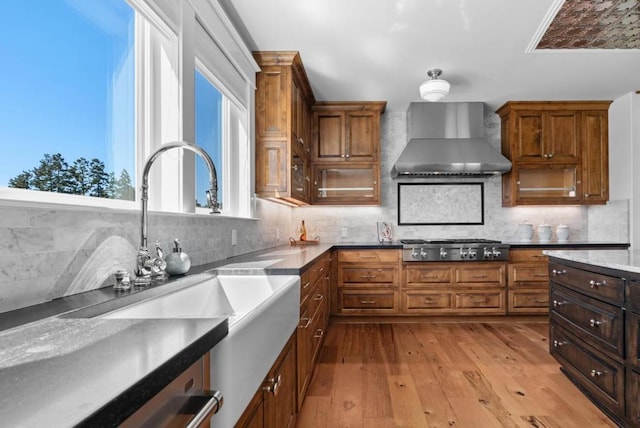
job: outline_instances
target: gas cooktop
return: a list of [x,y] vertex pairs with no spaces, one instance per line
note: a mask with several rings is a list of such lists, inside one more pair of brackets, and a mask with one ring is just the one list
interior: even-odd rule
[[403,245],[403,261],[503,261],[508,260],[509,249],[509,245],[497,240],[469,238],[457,238],[455,239],[401,239],[400,241]]

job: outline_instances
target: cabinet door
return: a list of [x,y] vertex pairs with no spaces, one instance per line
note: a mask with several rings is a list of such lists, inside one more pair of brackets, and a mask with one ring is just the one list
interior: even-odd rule
[[291,169],[291,197],[304,202],[310,202],[310,197],[311,182],[310,173],[310,168],[308,160],[305,154],[300,152],[297,148],[292,150]]
[[258,138],[285,138],[289,136],[290,128],[289,122],[290,94],[290,87],[291,77],[290,72],[287,68],[281,67],[268,67],[263,67],[261,72],[257,73],[256,80],[257,89],[256,94],[256,133]]
[[547,112],[545,117],[546,121],[543,130],[543,158],[556,163],[577,163],[580,159],[579,141],[578,137],[579,133],[579,121],[580,115],[577,111],[565,110]]
[[586,111],[582,113],[582,139],[583,149],[582,153],[583,183],[583,202],[587,204],[605,204],[609,197],[608,158],[608,113],[605,111]]
[[349,164],[345,163],[337,164],[319,163],[314,165],[314,173],[312,198],[313,204],[347,204],[376,205],[380,203],[380,190],[378,182],[380,174],[378,164]]
[[566,165],[558,165],[554,164],[538,165],[527,164],[529,165],[516,165],[511,173],[516,176],[515,187],[516,205],[537,204],[577,204],[581,202],[582,183],[581,178],[581,169],[576,164]]
[[313,154],[312,158],[314,162],[343,162],[346,156],[345,117],[345,113],[341,111],[332,112],[321,111],[323,112],[314,112],[313,116],[314,130],[314,135]]
[[354,111],[348,113],[346,119],[346,147],[345,160],[368,162],[374,162],[378,160],[379,143],[378,126],[375,124],[379,122],[378,112],[366,111]]
[[515,132],[513,156],[515,161],[522,162],[540,161],[544,160],[543,156],[546,152],[543,145],[543,139],[542,134],[544,113],[540,111],[518,111],[515,115],[514,120]]
[[296,405],[296,397],[295,393],[296,389],[296,382],[295,378],[296,374],[295,353],[293,349],[294,340],[290,340],[281,354],[278,361],[274,366],[267,377],[267,383],[265,391],[265,410],[266,422],[265,426],[268,428],[291,428],[295,425]]

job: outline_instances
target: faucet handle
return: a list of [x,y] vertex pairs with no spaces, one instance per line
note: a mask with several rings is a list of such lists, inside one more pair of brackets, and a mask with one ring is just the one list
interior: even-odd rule
[[156,253],[158,257],[158,258],[163,259],[163,251],[159,241],[156,241],[155,245]]

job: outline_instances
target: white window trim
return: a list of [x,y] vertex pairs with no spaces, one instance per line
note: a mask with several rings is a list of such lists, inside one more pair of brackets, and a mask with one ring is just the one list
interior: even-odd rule
[[[194,101],[193,86],[185,88],[185,74],[190,73],[193,80],[195,56],[193,33],[184,40],[185,33],[197,23],[196,13],[203,16],[208,23],[220,23],[217,33],[223,34],[226,42],[233,43],[231,47],[222,47],[232,64],[241,72],[247,83],[246,100],[240,101],[228,90],[202,64],[198,64],[199,70],[209,78],[224,95],[223,112],[223,166],[216,165],[218,176],[224,176],[223,185],[224,210],[221,216],[237,218],[255,219],[255,198],[253,194],[253,169],[249,171],[250,188],[247,192],[248,201],[240,205],[248,205],[250,212],[231,212],[232,205],[228,200],[231,193],[230,182],[233,178],[225,168],[239,165],[238,159],[229,159],[229,138],[228,122],[230,102],[245,113],[244,118],[247,134],[248,163],[252,166],[254,149],[252,141],[253,127],[252,123],[254,98],[251,92],[255,85],[255,72],[259,70],[248,49],[243,45],[239,36],[217,2],[197,1],[193,4],[188,0],[126,0],[132,8],[164,34],[170,37],[178,37],[178,60],[180,64],[177,75],[179,88],[178,129],[178,139],[193,141],[194,130],[187,130],[189,109],[185,104]],[[31,204],[76,206],[80,209],[86,207],[110,208],[125,210],[140,210],[139,196],[141,179],[140,174],[149,154],[161,144],[169,141],[154,141],[150,127],[159,121],[149,107],[150,102],[147,95],[151,89],[149,79],[145,79],[136,86],[136,127],[135,134],[136,145],[135,198],[131,201],[12,188],[0,186],[0,203],[22,202]],[[179,156],[177,176],[181,177],[177,196],[182,203],[178,202],[176,209],[162,209],[166,212],[179,212],[189,214],[209,214],[207,208],[190,208],[186,200],[193,200],[194,189],[184,183],[184,177],[195,176],[195,162],[188,157],[183,160],[183,154],[176,152]],[[145,41],[139,38],[141,32],[136,25],[136,79],[144,72],[146,64],[138,53]],[[153,200],[158,198],[150,195],[150,209],[154,206]],[[160,167],[154,165],[151,174]],[[235,56],[228,53],[235,52]]]

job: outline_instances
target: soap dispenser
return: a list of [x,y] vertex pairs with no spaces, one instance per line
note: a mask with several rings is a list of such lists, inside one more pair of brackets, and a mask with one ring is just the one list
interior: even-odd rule
[[173,252],[168,255],[165,259],[167,265],[166,267],[166,271],[169,275],[173,276],[180,275],[187,273],[191,266],[191,262],[189,256],[181,251],[179,240],[176,238],[174,241],[174,245]]

